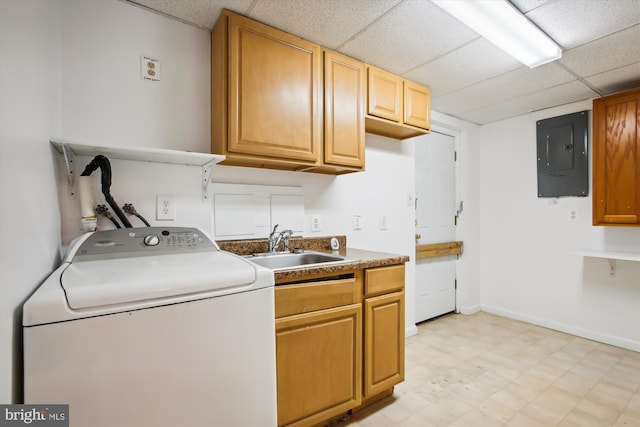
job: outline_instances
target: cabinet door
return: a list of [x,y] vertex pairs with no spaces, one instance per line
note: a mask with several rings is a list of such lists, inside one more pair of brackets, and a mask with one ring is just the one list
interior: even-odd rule
[[402,80],[400,77],[374,67],[367,66],[368,74],[367,78],[368,88],[368,108],[367,113],[371,115],[396,122],[400,122],[402,115]]
[[278,413],[278,425],[312,425],[330,418],[359,405],[361,401],[362,363],[362,304],[351,305],[277,319],[276,324],[277,395]]
[[314,163],[319,162],[322,127],[321,68],[322,60],[320,46],[273,28],[234,14],[229,15],[229,123],[228,152],[306,161]]
[[593,106],[593,225],[640,225],[640,89],[595,100]]
[[331,51],[326,50],[324,59],[325,131],[324,162],[330,164],[364,168],[364,153],[365,141],[364,120],[365,76],[364,63]]
[[410,125],[422,128],[428,130],[430,129],[430,89],[417,83],[405,80],[403,85],[404,89],[404,123]]
[[364,387],[363,394],[365,398],[387,390],[404,380],[404,291],[394,293],[366,299],[364,303],[365,309],[365,336]]

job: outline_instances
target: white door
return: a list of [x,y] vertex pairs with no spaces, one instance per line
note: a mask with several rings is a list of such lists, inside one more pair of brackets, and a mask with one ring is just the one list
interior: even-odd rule
[[[455,139],[450,136],[433,132],[416,139],[416,245],[421,244],[441,243],[455,241]],[[416,322],[420,322],[455,310],[456,255],[422,259],[416,260]]]

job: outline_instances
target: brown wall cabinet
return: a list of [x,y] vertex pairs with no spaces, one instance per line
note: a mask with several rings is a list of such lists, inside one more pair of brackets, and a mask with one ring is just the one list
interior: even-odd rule
[[640,226],[640,88],[594,100],[593,105],[593,225]]
[[426,87],[375,67],[367,65],[367,113],[365,123],[367,132],[373,133],[398,139],[403,139],[425,134],[430,131],[430,90]]
[[[357,67],[357,61],[328,51],[324,53],[321,46],[229,11],[223,11],[212,32],[211,57],[212,101],[212,153],[225,155],[228,159],[222,164],[339,174],[364,170],[364,127],[356,114],[362,114],[364,94],[364,63]],[[326,96],[327,101],[326,124],[323,106]],[[323,130],[327,133],[326,147]]]
[[328,165],[343,166],[350,166],[358,170],[364,170],[365,142],[364,106],[366,86],[366,79],[364,63],[332,51],[325,50],[324,57],[324,104],[325,108],[324,121],[324,163]]

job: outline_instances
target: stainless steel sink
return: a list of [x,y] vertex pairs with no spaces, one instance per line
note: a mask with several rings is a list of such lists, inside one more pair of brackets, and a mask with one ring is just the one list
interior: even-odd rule
[[269,253],[255,254],[246,256],[250,261],[272,270],[278,270],[299,268],[303,267],[305,268],[322,265],[330,265],[357,261],[356,259],[338,255],[318,252],[309,251],[301,253]]

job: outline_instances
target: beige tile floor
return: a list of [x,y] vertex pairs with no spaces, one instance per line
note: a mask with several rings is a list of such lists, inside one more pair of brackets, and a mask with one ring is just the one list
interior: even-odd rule
[[339,427],[383,427],[387,426],[410,427],[472,426],[477,427],[507,426],[511,427],[550,426],[575,427],[621,426],[640,427],[640,353],[481,312],[470,316],[452,314],[418,325],[418,335],[406,338],[405,381],[396,387],[393,397],[353,416],[346,422],[339,423]]

